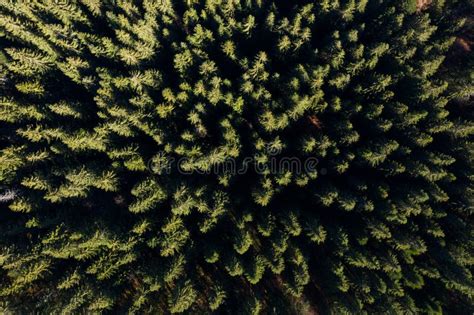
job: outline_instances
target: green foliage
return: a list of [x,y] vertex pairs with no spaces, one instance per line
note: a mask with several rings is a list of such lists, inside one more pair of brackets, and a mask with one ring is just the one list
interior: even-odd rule
[[405,0],[404,2],[403,0],[403,5],[406,12],[411,14],[416,12],[417,8],[417,3],[420,1],[416,0]]
[[289,313],[354,314],[468,314],[474,312],[473,245],[473,165],[472,56],[463,55],[456,65],[455,35],[469,33],[461,18],[473,5],[459,1],[436,1],[429,7],[417,10],[417,1],[216,1],[146,0],[0,1],[0,313],[128,313],[149,314],[190,313],[285,314]]

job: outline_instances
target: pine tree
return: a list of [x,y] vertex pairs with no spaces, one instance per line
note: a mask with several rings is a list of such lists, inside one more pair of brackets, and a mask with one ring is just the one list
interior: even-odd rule
[[472,56],[464,52],[473,28],[462,21],[473,5],[459,1],[435,1],[423,9],[414,1],[237,1],[155,1],[151,0],[1,1],[0,6],[0,313],[232,313],[253,314],[322,313],[347,314],[370,313],[473,313],[473,175]]

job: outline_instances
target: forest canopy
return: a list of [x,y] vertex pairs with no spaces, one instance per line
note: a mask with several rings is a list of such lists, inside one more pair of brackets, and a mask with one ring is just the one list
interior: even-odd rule
[[48,0],[16,1],[0,0],[0,313],[209,314],[469,314],[474,312],[473,159],[472,44],[472,1],[317,0],[277,1],[249,0]]

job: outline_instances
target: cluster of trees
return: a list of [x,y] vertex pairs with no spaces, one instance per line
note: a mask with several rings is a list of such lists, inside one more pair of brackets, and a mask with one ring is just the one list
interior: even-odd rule
[[[425,10],[418,10],[412,1],[373,0],[270,1],[254,0],[149,0],[1,1],[0,13],[0,312],[38,312],[237,313],[432,313],[473,311],[473,133],[472,105],[455,101],[467,89],[469,77],[448,78],[442,64],[464,20],[457,18],[463,1],[435,1]],[[279,157],[318,158],[321,169],[308,172],[272,172],[268,166],[276,151]],[[206,172],[229,157],[241,164],[249,156],[263,166],[263,171],[242,174]],[[186,175],[175,168],[165,172],[156,165],[186,157]]]

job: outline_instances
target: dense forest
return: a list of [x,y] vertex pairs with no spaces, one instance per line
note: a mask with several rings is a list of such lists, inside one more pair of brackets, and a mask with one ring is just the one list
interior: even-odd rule
[[474,310],[474,174],[473,55],[473,0],[294,0],[0,0],[0,314],[172,314],[472,314]]

